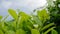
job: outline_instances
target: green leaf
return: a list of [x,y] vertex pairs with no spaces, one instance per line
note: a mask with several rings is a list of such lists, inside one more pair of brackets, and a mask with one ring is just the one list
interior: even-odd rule
[[35,29],[32,29],[31,32],[31,34],[40,34],[39,30]]
[[53,23],[51,23],[47,25],[42,28],[41,31],[46,29],[55,24]]
[[51,27],[53,28],[50,28],[46,31],[43,33],[46,34],[55,28],[56,27]]
[[26,32],[24,30],[20,29],[18,30],[16,30],[16,34],[26,34]]
[[18,24],[17,22],[18,25],[17,26],[21,28],[22,28],[24,23],[28,24],[28,22],[27,22],[30,17],[29,15],[23,12],[20,12],[19,15]]
[[15,10],[11,9],[8,9],[9,14],[15,19],[19,18],[18,17],[18,16]]
[[31,31],[32,27],[28,25],[27,25],[28,29],[30,29]]
[[49,14],[50,13],[46,13],[48,12],[44,9],[42,10],[38,10],[37,13],[38,16],[41,21],[45,22],[47,20],[45,19],[50,19]]
[[36,24],[40,25],[41,28],[43,25],[43,24],[39,19],[38,17],[34,16],[33,15],[33,19],[36,23]]
[[30,18],[30,15],[27,14],[23,12],[18,13],[20,14],[20,17],[21,15],[24,19],[28,20],[26,19]]
[[57,31],[53,29],[51,32],[51,34],[58,34],[58,32]]

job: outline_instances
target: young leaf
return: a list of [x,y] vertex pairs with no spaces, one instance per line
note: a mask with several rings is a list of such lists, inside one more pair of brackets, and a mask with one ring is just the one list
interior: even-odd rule
[[15,19],[17,19],[18,15],[17,15],[15,10],[11,9],[8,9],[9,14]]
[[38,9],[37,14],[40,20],[44,22],[47,21],[45,20],[50,18],[49,15],[45,9],[42,10],[41,11],[39,10]]
[[33,29],[31,30],[31,34],[40,34],[39,30]]
[[26,34],[26,32],[24,30],[20,29],[18,30],[16,30],[16,34]]

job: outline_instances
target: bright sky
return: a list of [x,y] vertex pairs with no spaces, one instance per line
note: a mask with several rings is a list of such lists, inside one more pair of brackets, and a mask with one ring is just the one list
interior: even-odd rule
[[18,8],[19,9],[26,12],[26,13],[30,13],[30,12],[38,7],[44,6],[46,2],[46,0],[0,0],[0,15],[6,16],[8,14],[7,11],[9,8],[16,9]]

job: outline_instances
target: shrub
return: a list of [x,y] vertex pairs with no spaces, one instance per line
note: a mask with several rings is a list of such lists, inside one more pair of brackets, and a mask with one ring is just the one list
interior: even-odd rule
[[2,18],[1,16],[0,19],[0,34],[48,34],[51,30],[51,34],[56,34],[54,33],[58,34],[57,31],[54,30],[55,26],[55,24],[53,23],[48,23],[47,25],[46,21],[50,19],[49,13],[47,13],[45,9],[41,10],[39,10],[37,11],[37,15],[32,15],[34,14],[30,15],[29,15],[23,12],[19,12],[18,15],[15,10],[11,9],[8,9],[8,13],[14,18],[14,21],[9,22],[5,22],[5,20],[7,17],[5,19],[1,20]]

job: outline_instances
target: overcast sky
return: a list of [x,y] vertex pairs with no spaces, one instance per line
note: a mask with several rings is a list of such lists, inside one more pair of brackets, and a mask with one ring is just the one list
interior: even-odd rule
[[44,6],[46,2],[46,0],[0,0],[0,15],[6,16],[8,14],[7,11],[9,8],[16,9],[18,8],[19,9],[26,12],[26,13],[30,13],[30,12],[38,7]]

